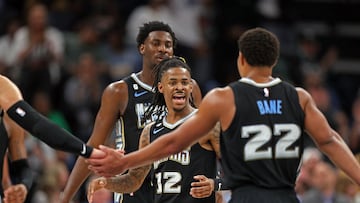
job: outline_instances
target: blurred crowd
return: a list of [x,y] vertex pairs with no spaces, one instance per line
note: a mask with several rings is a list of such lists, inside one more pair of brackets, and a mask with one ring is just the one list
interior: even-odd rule
[[[231,0],[227,1],[205,0],[75,0],[45,0],[41,1],[29,0],[2,0],[0,4],[0,73],[9,77],[20,87],[26,101],[51,120],[85,141],[89,138],[100,102],[103,89],[110,83],[141,69],[141,57],[137,50],[136,39],[138,28],[142,23],[152,20],[160,20],[169,24],[173,29],[179,41],[175,54],[184,57],[192,69],[192,74],[199,84],[204,94],[215,87],[225,85],[239,78],[235,68],[238,51],[236,41],[242,32],[248,28],[256,26],[263,26],[273,31],[279,36],[282,52],[273,74],[293,84],[307,89],[334,129],[339,132],[354,153],[360,153],[360,96],[359,73],[340,74],[334,71],[334,66],[342,56],[336,44],[319,40],[316,33],[306,30],[296,29],[292,19],[282,13],[285,1],[277,0]],[[360,202],[359,189],[316,150],[311,140],[307,138],[304,159],[296,189],[303,202],[318,202],[317,197],[326,198],[335,197],[342,200],[331,202]],[[47,203],[56,202],[62,190],[76,158],[72,155],[54,150],[29,135],[26,141],[31,166],[34,172],[36,182],[26,202]],[[111,202],[111,194],[105,190],[93,202]],[[78,202],[86,202],[84,186],[77,197]]]

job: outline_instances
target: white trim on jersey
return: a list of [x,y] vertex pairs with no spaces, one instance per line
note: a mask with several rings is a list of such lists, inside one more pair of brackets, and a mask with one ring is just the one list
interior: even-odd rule
[[131,79],[132,77],[135,81],[137,83],[142,87],[147,90],[153,92],[154,92],[153,88],[151,88],[153,87],[143,82],[138,78],[137,74],[133,73],[131,75]]
[[249,78],[242,78],[238,81],[241,82],[245,83],[259,87],[268,87],[276,85],[280,83],[281,81],[281,79],[280,78],[276,78],[273,80],[269,82],[265,83],[258,83],[254,81]]

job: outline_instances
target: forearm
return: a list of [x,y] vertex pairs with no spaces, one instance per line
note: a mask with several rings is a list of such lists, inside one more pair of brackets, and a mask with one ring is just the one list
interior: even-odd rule
[[88,168],[83,158],[79,157],[76,162],[74,168],[73,168],[69,177],[61,198],[62,198],[63,202],[69,202],[74,196],[84,182],[87,177],[89,176],[91,171]]
[[34,136],[38,138],[50,146],[56,149],[72,153],[86,157],[90,157],[93,148],[88,146],[83,142],[79,139],[60,127],[50,121],[35,110],[28,104],[24,101],[20,100],[10,107],[7,111],[7,113],[11,119]]
[[[113,192],[124,193],[131,193],[137,191],[141,186],[146,176],[150,170],[150,166],[143,166],[145,167],[141,167],[131,170],[127,173],[122,175],[109,178],[106,179],[106,183],[105,188]],[[133,171],[136,170],[136,172]]]
[[321,151],[325,153],[332,161],[335,165],[341,169],[347,174],[359,185],[360,185],[360,173],[359,175],[360,168],[359,164],[346,144],[336,133],[329,142],[321,144],[318,145]]

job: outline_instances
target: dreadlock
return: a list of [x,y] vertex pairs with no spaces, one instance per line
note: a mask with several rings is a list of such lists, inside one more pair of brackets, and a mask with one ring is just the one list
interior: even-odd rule
[[[158,119],[162,118],[162,116],[167,110],[166,106],[165,99],[162,93],[159,92],[158,88],[158,84],[163,76],[164,72],[165,72],[170,69],[176,67],[182,67],[186,69],[191,73],[191,71],[190,67],[186,64],[185,59],[181,57],[174,56],[163,60],[158,64],[154,67],[153,72],[155,79],[153,85],[153,89],[155,93],[151,104],[147,109],[145,113],[145,119],[149,119],[153,118]],[[194,107],[196,107],[195,106],[192,95],[190,97],[190,105]]]

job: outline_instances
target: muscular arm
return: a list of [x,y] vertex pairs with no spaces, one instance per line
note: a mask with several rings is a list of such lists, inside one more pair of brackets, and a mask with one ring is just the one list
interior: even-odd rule
[[[129,172],[123,175],[110,178],[107,179],[107,183],[105,186],[105,188],[114,192],[125,193],[130,193],[135,191],[139,189],[150,170],[151,169],[151,165],[145,165],[145,166],[132,169],[129,170]],[[140,137],[139,145],[139,149],[143,148],[148,145],[150,144],[150,125],[147,125],[144,129]]]
[[360,173],[359,175],[360,168],[359,164],[350,150],[339,134],[332,129],[329,125],[324,115],[320,112],[310,95],[304,90],[299,88],[298,92],[300,103],[305,113],[305,129],[310,135],[317,145],[321,151],[325,153],[332,161],[359,185],[360,185]]
[[92,154],[93,148],[85,145],[81,140],[66,131],[53,123],[50,120],[43,116],[24,101],[19,90],[16,85],[7,78],[3,76],[0,76],[0,104],[1,108],[5,111],[8,116],[21,127],[29,132],[34,136],[38,138],[50,146],[56,149],[88,157]]
[[[123,113],[126,107],[128,98],[127,86],[125,82],[122,81],[110,84],[104,91],[102,96],[101,105],[96,117],[93,131],[88,141],[88,145],[96,147],[101,144],[105,144],[104,143],[106,139],[111,133],[113,129],[118,118],[118,115]],[[89,175],[90,173],[88,166],[83,158],[79,157],[76,162],[67,182],[67,183],[63,192],[62,201],[63,203],[68,202],[72,199],[82,184]]]
[[[92,201],[94,193],[98,190],[102,188],[108,189],[113,192],[124,193],[130,193],[134,192],[140,188],[151,168],[151,165],[146,165],[146,166],[130,169],[127,173],[117,176],[109,178],[102,177],[92,180],[88,187],[88,192],[87,197],[90,203]],[[143,130],[140,136],[139,145],[139,149],[140,149],[150,144],[150,132],[151,124],[148,124]]]
[[[215,152],[218,159],[222,158],[221,157],[220,146],[220,131],[221,131],[220,127],[220,123],[218,122],[210,132],[204,137],[203,137],[199,140],[199,144],[203,146],[209,145],[210,148]],[[204,148],[206,148],[205,146]]]
[[[14,168],[16,168],[14,173],[15,180],[13,184],[10,179],[10,183],[4,192],[4,197],[7,201],[22,202],[24,201],[33,183],[33,179],[30,168],[27,162],[27,157],[25,143],[25,131],[21,128],[5,114],[3,120],[5,127],[9,137],[9,143],[8,147],[10,158]],[[9,172],[5,175],[9,176]],[[3,161],[7,161],[7,158]]]
[[8,147],[11,160],[13,161],[21,159],[26,159],[27,157],[25,143],[25,131],[17,125],[5,114],[4,116],[4,120],[5,126],[9,136],[9,145]]
[[[198,175],[194,176],[195,182],[194,180],[191,184],[191,188],[190,193],[194,198],[204,198],[209,196],[214,192],[215,186],[215,177],[207,177],[201,174],[196,174]],[[205,136],[201,138],[200,137],[199,144],[205,149],[210,150],[215,152],[218,160],[219,159],[221,158],[220,147],[220,123],[218,122],[212,130]]]
[[[210,131],[221,117],[221,112],[227,112],[228,115],[233,116],[231,111],[229,111],[232,107],[228,105],[223,105],[223,97],[233,96],[232,94],[226,93],[230,90],[223,91],[218,88],[212,91],[207,94],[201,104],[198,112],[175,130],[157,139],[149,145],[142,149],[128,154],[124,156],[118,155],[110,150],[103,147],[99,147],[103,150],[107,152],[107,157],[97,158],[96,157],[88,159],[88,163],[91,163],[90,169],[103,176],[112,176],[115,172],[117,173],[122,172],[127,169],[141,166],[153,163],[153,162],[162,158],[179,152],[195,142]],[[110,169],[105,165],[109,161],[113,162],[112,169]],[[220,120],[222,125],[223,125],[222,119]],[[117,168],[114,172],[113,168]]]

